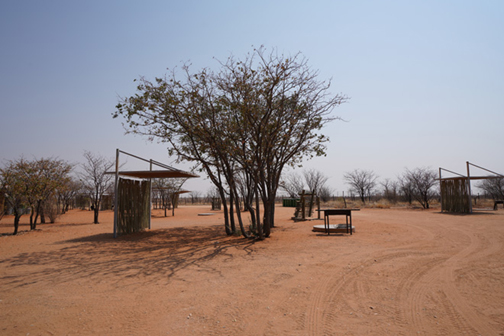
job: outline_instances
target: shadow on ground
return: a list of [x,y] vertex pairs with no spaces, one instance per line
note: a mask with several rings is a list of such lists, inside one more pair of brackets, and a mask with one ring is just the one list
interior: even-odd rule
[[240,237],[226,236],[221,225],[216,226],[173,228],[140,233],[124,236],[114,239],[112,234],[106,233],[57,242],[53,246],[61,247],[49,251],[20,254],[11,258],[0,259],[0,266],[6,271],[0,279],[4,289],[29,285],[44,281],[56,284],[83,278],[103,280],[114,277],[114,281],[137,277],[143,284],[161,280],[169,280],[177,275],[180,271],[190,267],[202,272],[219,273],[219,268],[214,266],[220,264],[210,263],[214,259],[218,258],[223,262],[231,260],[237,256],[244,258],[250,257],[254,241]]

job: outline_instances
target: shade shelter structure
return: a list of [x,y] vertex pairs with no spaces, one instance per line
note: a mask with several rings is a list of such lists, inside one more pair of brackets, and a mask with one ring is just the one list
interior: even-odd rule
[[[177,169],[167,165],[151,159],[150,160],[116,149],[116,163],[114,172],[107,172],[110,174],[115,174],[115,182],[114,189],[115,193],[114,216],[114,239],[120,234],[125,234],[142,231],[147,228],[151,229],[151,194],[152,190],[151,181],[154,178],[194,178],[199,176],[192,173]],[[120,154],[126,155],[149,163],[149,170],[120,171]],[[155,165],[158,169],[154,170]]]
[[[471,184],[471,180],[480,180],[500,178],[504,177],[504,175],[495,172],[466,161],[467,175],[463,175],[440,167],[439,172],[440,189],[441,197],[441,211],[464,213],[472,213],[473,211],[472,207]],[[472,166],[490,173],[494,175],[484,176],[472,176],[470,170],[471,165]],[[456,175],[455,177],[442,177],[442,172],[444,171]]]

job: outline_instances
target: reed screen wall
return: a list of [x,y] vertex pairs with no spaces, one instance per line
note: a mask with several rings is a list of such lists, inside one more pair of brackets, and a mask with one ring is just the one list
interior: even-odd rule
[[118,187],[118,201],[117,224],[117,234],[128,234],[142,231],[149,228],[150,214],[150,189],[151,185],[149,180],[135,180],[119,178]]
[[442,211],[462,213],[470,213],[470,207],[469,203],[468,192],[467,179],[451,179],[441,180],[441,189]]

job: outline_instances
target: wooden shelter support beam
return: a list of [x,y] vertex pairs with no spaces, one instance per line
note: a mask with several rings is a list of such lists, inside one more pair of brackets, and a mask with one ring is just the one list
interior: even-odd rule
[[116,148],[116,154],[115,175],[114,196],[114,223],[113,234],[114,238],[117,238],[117,225],[118,205],[118,189],[119,169],[119,158],[120,150]]
[[472,200],[471,187],[470,168],[470,164],[467,160],[466,164],[467,166],[467,183],[468,195],[468,199],[469,213],[472,213]]
[[443,168],[439,167],[439,182],[440,198],[441,210],[442,213],[443,209],[443,200],[442,183],[442,179],[441,181],[442,175],[442,169]]
[[[152,207],[152,197],[150,199],[149,214],[149,221],[148,226],[149,230],[151,229],[151,225]],[[152,196],[152,178],[149,178],[150,188],[149,192],[151,196]],[[150,171],[152,172],[153,161],[154,160],[150,159]]]

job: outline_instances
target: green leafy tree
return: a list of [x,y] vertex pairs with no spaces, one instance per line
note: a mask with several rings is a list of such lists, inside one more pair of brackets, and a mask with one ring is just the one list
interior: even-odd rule
[[[274,226],[274,204],[282,171],[286,166],[299,164],[303,158],[324,155],[327,138],[319,132],[326,123],[337,118],[330,116],[331,109],[346,100],[345,96],[329,94],[330,83],[317,80],[318,73],[309,68],[306,60],[299,53],[291,58],[278,55],[274,52],[267,54],[264,48],[256,49],[242,61],[229,57],[217,73],[205,68],[193,75],[187,66],[183,67],[183,80],[179,80],[173,71],[170,77],[156,78],[154,83],[140,77],[137,95],[121,99],[114,116],[124,115],[129,132],[145,135],[152,139],[156,138],[167,143],[171,154],[177,155],[179,159],[196,163],[206,173],[217,188],[224,207],[226,232],[231,235],[235,230],[234,222],[233,207],[242,233],[247,236],[240,214],[240,180],[237,176],[244,174],[253,195],[262,200],[264,211],[262,224],[256,210],[255,234],[260,238],[270,235],[270,228]],[[230,202],[228,207],[226,201],[228,197]],[[250,203],[250,198],[243,200]]]

